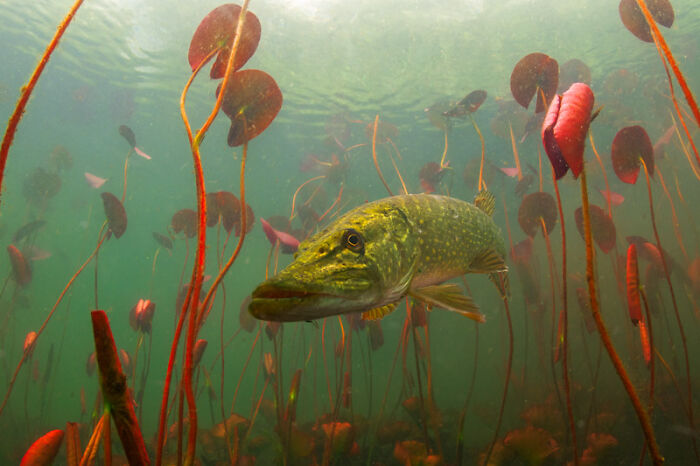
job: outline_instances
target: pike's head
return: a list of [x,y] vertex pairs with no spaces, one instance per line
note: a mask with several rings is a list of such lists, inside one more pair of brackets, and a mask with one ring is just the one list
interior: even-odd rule
[[413,262],[407,256],[407,249],[415,250],[407,241],[410,225],[404,212],[396,207],[372,203],[356,208],[337,220],[327,228],[301,243],[292,263],[274,277],[262,283],[253,291],[249,311],[255,318],[272,321],[306,321],[341,314],[368,310],[395,300],[408,288],[410,277],[402,283],[399,277],[407,277]]

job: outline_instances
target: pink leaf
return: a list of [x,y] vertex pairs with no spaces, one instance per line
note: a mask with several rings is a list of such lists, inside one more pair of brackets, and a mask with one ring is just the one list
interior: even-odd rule
[[148,160],[152,160],[151,156],[150,156],[144,152],[139,148],[135,146],[134,145],[134,149],[135,153]]
[[86,172],[84,174],[86,181],[90,187],[94,188],[95,189],[99,189],[107,180],[107,179],[99,177],[90,173]]
[[518,171],[517,167],[501,167],[500,169],[502,173],[503,173],[509,177],[513,177],[517,176],[518,172]]

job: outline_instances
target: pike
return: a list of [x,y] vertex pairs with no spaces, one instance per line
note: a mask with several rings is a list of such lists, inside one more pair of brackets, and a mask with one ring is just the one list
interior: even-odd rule
[[464,295],[458,285],[446,281],[468,273],[486,273],[496,285],[502,297],[508,296],[507,266],[504,261],[505,248],[501,232],[492,219],[496,201],[491,193],[482,191],[477,195],[473,204],[454,198],[430,194],[409,194],[390,197],[358,206],[337,219],[324,229],[301,243],[292,263],[275,276],[263,282],[253,291],[248,310],[255,317],[262,320],[284,322],[305,321],[360,311],[364,320],[376,320],[393,311],[405,295],[432,306],[450,310],[482,323],[485,319],[471,298]]

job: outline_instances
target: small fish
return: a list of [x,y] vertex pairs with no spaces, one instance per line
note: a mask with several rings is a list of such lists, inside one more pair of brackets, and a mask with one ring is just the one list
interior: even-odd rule
[[467,273],[488,273],[504,297],[508,294],[507,268],[504,261],[505,248],[501,232],[492,219],[496,199],[489,192],[482,191],[473,204],[453,198],[429,194],[400,195],[364,204],[343,215],[322,231],[301,243],[292,263],[277,275],[259,285],[252,294],[248,310],[255,318],[271,321],[307,321],[345,313],[362,312],[364,320],[377,320],[393,310],[406,295],[430,305],[447,309],[477,321],[484,321],[484,317],[470,298],[464,295],[457,285],[443,282]]

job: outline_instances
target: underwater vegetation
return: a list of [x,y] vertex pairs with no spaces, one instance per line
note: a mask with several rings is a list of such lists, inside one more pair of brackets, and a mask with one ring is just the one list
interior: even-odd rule
[[[246,165],[264,154],[252,141],[274,140],[285,102],[279,67],[271,73],[250,66],[266,36],[261,19],[244,4],[223,4],[204,14],[181,59],[189,68],[178,102],[194,184],[176,189],[195,193],[193,205],[158,205],[170,221],[155,227],[142,214],[149,202],[133,172],[164,157],[136,124],[113,125],[119,142],[119,169],[109,173],[81,167],[77,184],[94,199],[76,243],[50,249],[51,237],[62,232],[60,194],[74,184],[76,164],[68,142],[60,142],[38,165],[19,174],[6,169],[16,135],[32,95],[64,32],[82,10],[78,0],[63,19],[18,99],[0,146],[0,240],[8,253],[0,265],[0,430],[0,462],[11,464],[254,465],[497,465],[700,464],[699,394],[700,258],[696,205],[700,175],[697,145],[700,111],[689,83],[664,36],[679,34],[670,0],[620,0],[619,26],[656,49],[664,74],[645,95],[632,71],[597,69],[576,58],[564,62],[535,50],[510,64],[509,89],[463,89],[458,96],[444,96],[407,124],[345,110],[324,116],[318,151],[299,154],[291,191],[274,182],[272,158],[266,175],[251,179]],[[133,273],[124,244],[130,233],[141,235],[149,252],[139,295],[124,285]],[[427,155],[402,142],[418,124],[440,135]],[[225,174],[226,189],[209,167],[223,152],[239,171]],[[193,85],[210,85],[205,114],[192,101]],[[220,112],[227,118],[225,135],[213,129]],[[473,152],[454,144],[472,136]],[[46,285],[47,275],[62,282],[60,290]],[[48,293],[51,305],[35,305]],[[627,107],[630,98],[644,111]],[[78,198],[75,209],[89,210]]]

